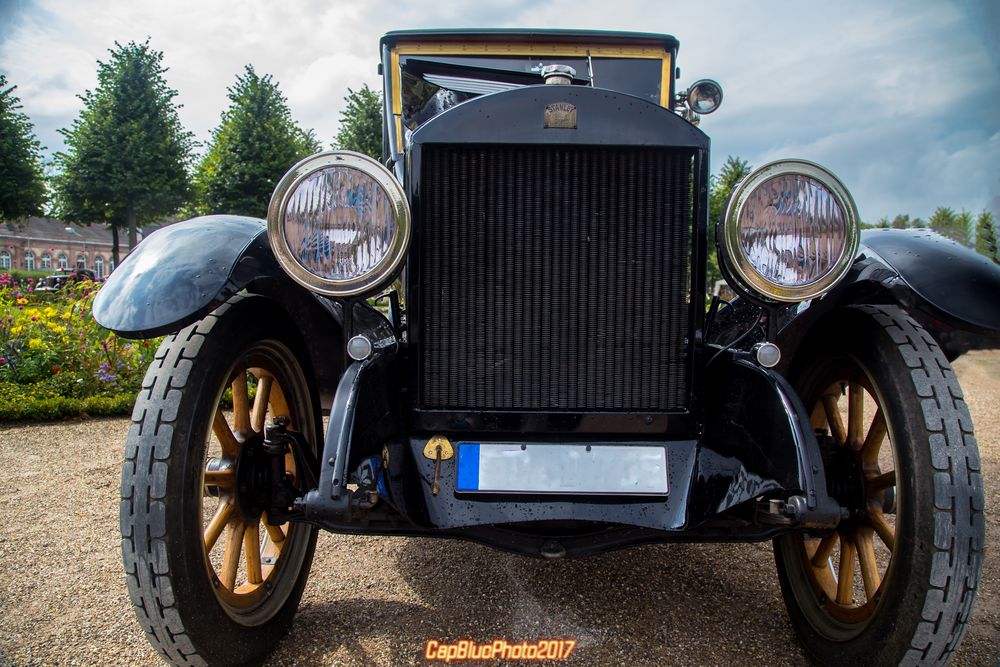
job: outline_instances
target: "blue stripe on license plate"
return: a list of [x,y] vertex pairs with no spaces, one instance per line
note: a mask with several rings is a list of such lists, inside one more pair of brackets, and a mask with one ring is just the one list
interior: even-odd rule
[[467,443],[458,447],[457,462],[457,478],[456,489],[460,491],[474,491],[479,489],[479,461],[480,445],[476,443]]

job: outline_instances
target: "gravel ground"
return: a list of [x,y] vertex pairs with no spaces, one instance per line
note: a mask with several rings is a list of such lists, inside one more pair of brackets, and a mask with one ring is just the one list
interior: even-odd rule
[[[270,660],[273,665],[376,665],[419,664],[427,638],[524,641],[550,637],[574,637],[579,642],[572,664],[807,664],[787,620],[779,592],[769,545],[668,545],[641,547],[578,561],[550,562],[510,555],[473,544],[444,540],[352,537],[321,534],[308,587],[293,630]],[[117,419],[0,427],[0,508],[5,516],[0,524],[0,664],[158,664],[132,614],[119,558],[118,511],[119,461],[128,421]],[[988,509],[998,507],[1000,486],[1000,351],[967,354],[956,365],[976,426],[982,456]],[[968,634],[954,662],[958,665],[997,665],[1000,648],[1000,519],[987,515],[987,554],[980,591]]]

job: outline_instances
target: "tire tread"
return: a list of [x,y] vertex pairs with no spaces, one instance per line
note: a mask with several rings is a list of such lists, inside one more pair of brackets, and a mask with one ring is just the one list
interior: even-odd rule
[[[980,462],[969,411],[956,376],[945,356],[929,333],[899,308],[882,306],[862,306],[858,309],[866,313],[885,330],[895,344],[902,359],[909,369],[914,388],[919,398],[925,427],[930,434],[929,443],[933,469],[935,535],[933,543],[924,546],[933,550],[930,589],[924,599],[920,621],[901,664],[940,664],[948,661],[963,638],[975,599],[983,556],[983,491]],[[967,554],[963,562],[956,561],[955,554]]]
[[187,383],[191,367],[207,337],[222,315],[244,297],[235,296],[202,320],[166,338],[158,349],[144,379],[133,410],[122,469],[120,517],[122,555],[130,597],[138,620],[149,641],[163,658],[173,664],[194,667],[208,664],[194,648],[175,605],[167,558],[164,500],[173,432],[183,391]]

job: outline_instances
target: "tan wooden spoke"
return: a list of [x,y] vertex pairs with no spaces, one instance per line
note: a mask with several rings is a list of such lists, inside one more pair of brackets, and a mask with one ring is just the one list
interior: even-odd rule
[[211,551],[217,542],[223,530],[229,521],[234,509],[234,504],[229,501],[221,502],[204,532],[204,540],[206,552]]
[[877,503],[870,503],[868,508],[867,517],[872,527],[885,545],[891,552],[894,548],[894,540],[895,532],[893,527],[889,523]]
[[220,577],[223,585],[230,591],[234,590],[239,567],[246,525],[240,517],[231,520],[227,527],[226,542],[223,555],[222,573]]
[[247,580],[249,584],[260,584],[263,580],[261,568],[261,558],[259,538],[259,522],[251,522],[244,533],[244,544],[243,548],[246,558],[246,564]]
[[862,448],[864,440],[864,406],[865,392],[862,386],[856,382],[852,382],[849,386],[848,399],[848,425],[846,439],[847,445],[852,449],[857,451]]
[[262,517],[262,521],[266,531],[271,540],[271,542],[277,545],[285,540],[285,534],[279,526],[274,526],[268,523],[266,513]]
[[847,433],[842,421],[839,409],[837,396],[831,393],[823,394],[822,400],[828,423],[831,430],[831,434],[835,440],[837,445],[842,446],[846,443]]
[[858,555],[861,574],[867,599],[872,600],[880,584],[880,576],[874,548],[872,528],[861,527],[856,534]]
[[259,432],[263,431],[265,423],[273,377],[269,375],[261,375],[258,380],[257,389],[251,415],[251,425],[254,431]]
[[856,546],[849,536],[841,535],[840,540],[840,555],[838,575],[836,602],[841,605],[852,605],[854,581],[854,568],[856,560]]
[[876,412],[861,449],[862,465],[866,468],[877,467],[881,445],[885,438],[887,431],[887,427],[882,409],[879,407]]
[[892,470],[870,477],[865,481],[866,491],[870,496],[875,495],[886,489],[896,485],[896,474],[895,470]]
[[269,400],[272,417],[286,417],[291,420],[287,425],[289,429],[296,430],[297,426],[294,421],[294,416],[291,412],[280,383],[273,383],[270,392]]
[[234,430],[238,434],[248,435],[251,431],[249,399],[246,372],[241,369],[236,375],[231,385],[232,391]]
[[815,552],[810,560],[813,567],[820,568],[826,568],[829,559],[836,544],[838,536],[836,532],[832,532],[822,538]]
[[218,440],[223,451],[228,457],[236,457],[241,444],[236,437],[225,418],[221,408],[217,408],[212,428],[215,435]]
[[206,486],[211,485],[226,489],[232,489],[235,483],[235,470],[231,468],[219,470],[206,470],[204,481]]

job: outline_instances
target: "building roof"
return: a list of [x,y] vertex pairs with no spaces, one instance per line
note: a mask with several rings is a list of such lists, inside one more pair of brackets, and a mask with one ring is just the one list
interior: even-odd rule
[[7,222],[0,225],[0,235],[21,237],[27,239],[47,240],[57,242],[91,243],[112,245],[112,232],[106,225],[84,225],[70,224],[60,220],[32,216],[23,221],[17,222]]
[[[72,243],[99,244],[111,247],[113,243],[112,232],[109,226],[103,224],[85,225],[69,223],[57,219],[32,216],[22,221],[0,223],[0,237],[17,237],[27,240],[33,240]],[[157,223],[148,224],[139,228],[139,239],[161,227],[171,224],[177,220],[168,219]],[[120,243],[123,249],[127,247],[127,230],[120,230]]]

